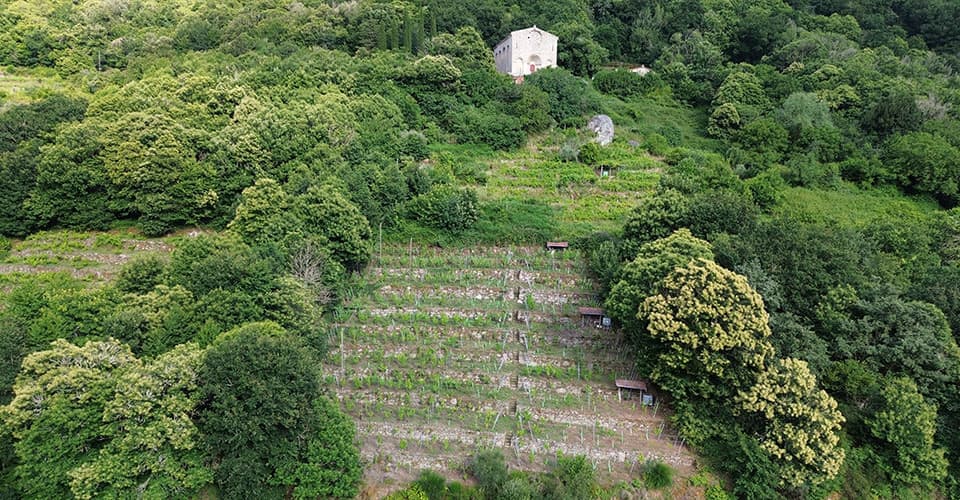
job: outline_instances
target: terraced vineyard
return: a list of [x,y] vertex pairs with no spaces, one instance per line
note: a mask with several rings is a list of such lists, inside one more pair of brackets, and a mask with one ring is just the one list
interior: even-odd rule
[[[93,284],[99,284],[112,279],[122,265],[136,255],[157,254],[166,254],[170,252],[179,236],[175,235],[162,238],[147,238],[133,231],[91,232],[90,233],[58,230],[37,232],[23,240],[13,241],[9,252],[0,257],[0,294],[4,293],[23,280],[38,274],[65,273]],[[198,229],[181,230],[181,235],[197,234],[203,231]]]
[[581,323],[576,307],[598,305],[592,283],[585,276],[581,257],[574,249],[559,254],[531,247],[484,247],[449,250],[418,246],[387,246],[365,275],[372,293],[353,301],[338,317],[337,330],[339,336],[324,368],[348,412],[355,418],[363,445],[368,485],[407,480],[426,467],[455,476],[468,456],[481,447],[501,448],[514,467],[541,471],[557,453],[588,455],[603,478],[628,480],[643,459],[656,458],[675,466],[685,476],[692,472],[693,458],[664,423],[662,406],[643,407],[638,400],[619,400],[613,379],[633,372],[618,337],[610,331]]

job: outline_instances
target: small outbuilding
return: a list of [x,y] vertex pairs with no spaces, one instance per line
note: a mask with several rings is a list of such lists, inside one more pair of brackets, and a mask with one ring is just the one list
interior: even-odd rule
[[611,318],[605,315],[605,311],[603,309],[595,307],[579,307],[578,311],[581,317],[581,326],[591,325],[597,328],[610,328],[612,324]]
[[622,401],[624,392],[628,395],[628,400],[631,394],[638,394],[643,402],[645,400],[644,396],[646,395],[648,389],[645,381],[630,379],[616,379],[615,383],[618,390],[618,400]]

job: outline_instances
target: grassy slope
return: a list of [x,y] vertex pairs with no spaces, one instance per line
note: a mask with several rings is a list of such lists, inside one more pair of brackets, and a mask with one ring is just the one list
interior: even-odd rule
[[[557,450],[588,453],[609,478],[628,478],[638,456],[657,456],[673,461],[688,475],[691,456],[667,439],[670,430],[659,427],[662,418],[617,402],[610,381],[630,369],[615,340],[577,326],[575,306],[595,304],[597,299],[575,251],[557,261],[534,246],[547,239],[572,239],[596,230],[617,231],[626,213],[643,197],[651,195],[666,164],[630,143],[658,133],[690,148],[717,149],[716,142],[703,136],[703,113],[650,100],[627,103],[605,97],[604,109],[616,122],[618,138],[608,151],[619,171],[613,178],[599,178],[588,166],[557,161],[558,149],[576,133],[556,130],[535,139],[523,150],[501,153],[471,146],[439,145],[433,152],[486,172],[487,183],[476,187],[485,207],[477,227],[462,235],[446,235],[409,225],[385,235],[385,251],[377,254],[366,278],[372,293],[354,300],[357,314],[337,318],[345,343],[333,351],[325,366],[348,410],[359,422],[372,481],[404,481],[423,466],[452,472],[476,446],[492,444],[505,450],[515,466],[540,469]],[[109,280],[133,254],[170,251],[181,235],[149,240],[125,229],[108,233],[44,232],[13,243],[13,250],[0,261],[0,291],[7,291],[26,276],[38,273],[69,273],[97,284]],[[893,190],[863,190],[846,185],[833,191],[789,188],[776,211],[862,228],[874,220],[925,217],[938,209],[932,201],[906,197]],[[436,251],[423,245],[438,241],[454,248]],[[501,248],[467,246],[477,242],[506,244]]]

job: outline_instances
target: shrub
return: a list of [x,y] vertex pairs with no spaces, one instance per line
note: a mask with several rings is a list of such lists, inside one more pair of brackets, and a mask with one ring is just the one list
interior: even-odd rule
[[489,450],[479,452],[474,456],[468,465],[468,469],[477,481],[480,488],[485,498],[492,500],[500,498],[501,493],[508,479],[508,470],[502,453],[498,450]]
[[619,70],[604,70],[599,72],[594,76],[593,81],[594,87],[601,92],[618,96],[622,98],[628,98],[638,96],[646,93],[655,88],[659,82],[659,79],[650,75],[642,76],[631,71]]
[[442,185],[425,194],[418,196],[410,201],[407,206],[408,217],[430,227],[452,231],[461,231],[470,227],[478,220],[480,211],[476,193],[473,189],[461,189],[448,185]]
[[577,124],[581,116],[599,110],[599,100],[595,92],[590,89],[586,81],[573,75],[567,71],[559,68],[548,68],[532,74],[526,77],[525,84],[531,85],[538,88],[546,93],[549,99],[550,107],[550,116],[562,125]]
[[162,282],[163,276],[166,266],[165,261],[158,256],[150,255],[143,257],[135,258],[125,265],[120,272],[116,284],[117,289],[126,293],[144,294],[150,291],[158,284]]
[[428,146],[428,141],[424,134],[418,131],[408,130],[401,133],[397,145],[399,155],[408,156],[416,160],[421,160],[428,157],[430,153]]
[[644,483],[648,488],[656,490],[666,488],[672,485],[673,481],[673,470],[670,466],[660,461],[656,460],[647,464],[644,471],[643,476]]
[[601,162],[603,158],[603,150],[599,144],[591,141],[586,143],[580,147],[578,157],[579,161],[588,165],[595,165]]
[[446,485],[446,481],[444,477],[433,471],[426,470],[421,472],[420,476],[412,485],[417,487],[431,500],[443,500],[445,497]]
[[451,117],[452,127],[460,143],[471,143],[484,144],[496,149],[511,149],[521,146],[526,139],[521,120],[515,117],[501,113],[490,107],[480,109],[473,107],[463,107]]
[[4,257],[9,254],[12,249],[12,245],[9,239],[0,235],[0,258]]
[[650,154],[658,156],[664,156],[669,151],[670,147],[669,141],[662,135],[658,133],[654,133],[647,136],[643,142],[642,147],[647,150]]

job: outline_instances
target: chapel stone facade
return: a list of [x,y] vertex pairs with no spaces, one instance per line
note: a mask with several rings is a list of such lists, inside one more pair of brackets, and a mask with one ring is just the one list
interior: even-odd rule
[[530,28],[514,31],[494,48],[494,57],[496,65],[498,71],[516,77],[523,77],[543,68],[556,67],[558,37],[535,26]]

